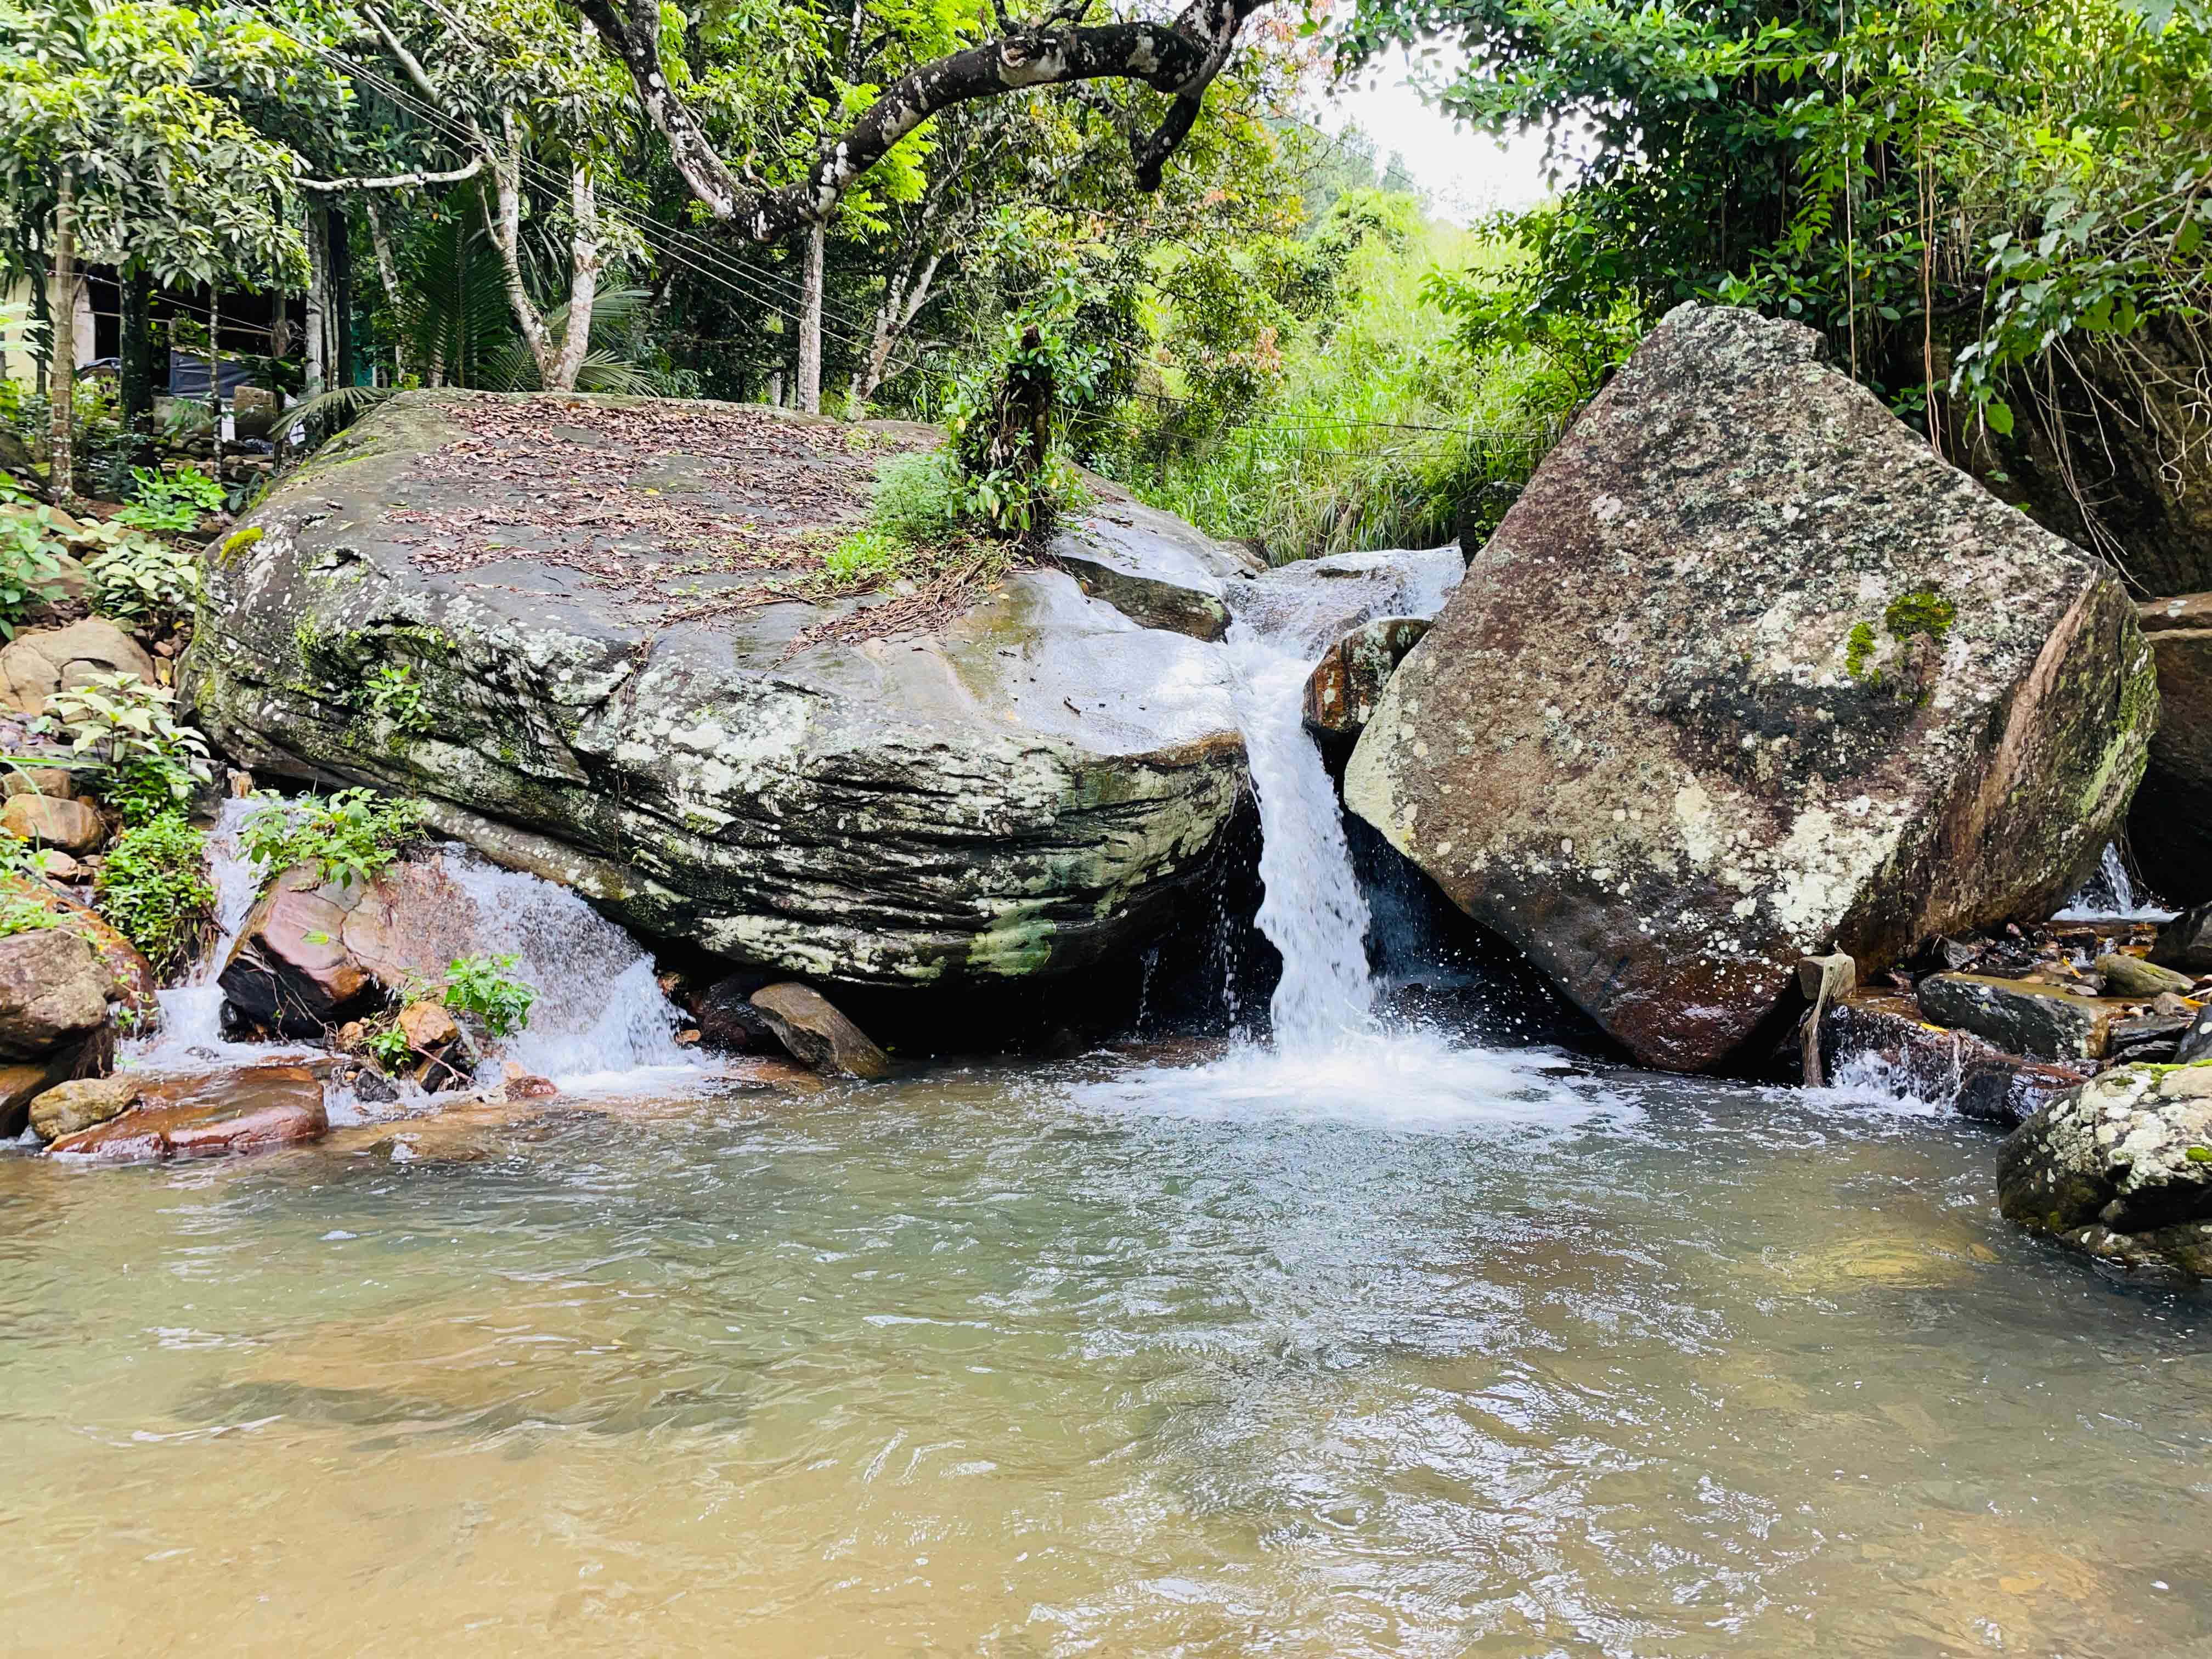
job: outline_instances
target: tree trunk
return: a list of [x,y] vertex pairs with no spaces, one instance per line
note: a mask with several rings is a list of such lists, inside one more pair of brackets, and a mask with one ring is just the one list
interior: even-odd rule
[[64,169],[60,177],[52,221],[51,246],[52,271],[48,309],[50,323],[49,372],[49,494],[55,501],[64,503],[74,498],[73,456],[74,383],[76,379],[74,174]]
[[343,210],[331,209],[325,215],[329,277],[327,314],[330,343],[328,364],[333,387],[348,387],[356,383],[358,367],[351,313],[354,288],[351,273],[349,227]]
[[223,410],[221,386],[221,351],[219,339],[221,319],[219,289],[211,285],[209,291],[208,333],[209,410],[212,418],[212,475],[220,481],[224,455],[222,427]]
[[364,195],[363,204],[369,228],[372,247],[380,278],[395,319],[394,370],[396,383],[404,384],[415,372],[404,319],[400,315],[403,300],[394,251],[388,231],[373,195]]
[[820,413],[823,272],[826,228],[817,222],[808,228],[802,283],[803,297],[798,348],[797,394],[799,405],[808,414]]
[[540,311],[527,293],[520,252],[520,169],[523,145],[512,111],[501,112],[505,153],[495,157],[491,171],[494,187],[483,204],[491,239],[500,258],[503,282],[511,310],[537,368],[542,387],[555,371],[558,351]]
[[598,278],[602,264],[595,192],[588,162],[579,161],[571,165],[572,243],[570,289],[562,334],[549,366],[541,365],[541,384],[546,390],[573,391],[588,348]]
[[[327,251],[323,233],[323,214],[312,209],[307,216],[304,239],[308,258],[309,278],[302,319],[303,351],[302,400],[312,400],[329,390],[328,351],[329,280]],[[313,447],[316,435],[307,428],[311,422],[294,429],[291,438],[303,447]]]
[[867,358],[854,370],[848,391],[855,415],[886,380],[889,360],[929,295],[944,254],[933,252],[917,271],[911,267],[891,276],[883,306],[878,311]]
[[135,263],[120,275],[121,319],[118,378],[124,425],[135,440],[133,463],[149,467],[156,464],[153,441],[155,384],[150,308],[151,281],[143,266]]

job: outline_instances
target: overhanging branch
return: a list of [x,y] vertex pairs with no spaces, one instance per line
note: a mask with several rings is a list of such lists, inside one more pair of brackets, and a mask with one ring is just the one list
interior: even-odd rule
[[1159,128],[1132,148],[1139,185],[1155,190],[1165,163],[1194,126],[1206,88],[1225,66],[1243,24],[1262,0],[1193,0],[1172,23],[1128,21],[1088,27],[1052,26],[1015,33],[926,64],[890,85],[844,132],[823,149],[801,180],[775,190],[752,190],[741,183],[708,138],[696,115],[668,82],[659,52],[659,0],[580,0],[580,8],[626,66],[646,112],[669,145],[672,158],[698,201],[752,241],[772,240],[827,219],[848,190],[931,116],[962,103],[1040,86],[1097,79],[1128,79],[1147,84],[1174,100]]

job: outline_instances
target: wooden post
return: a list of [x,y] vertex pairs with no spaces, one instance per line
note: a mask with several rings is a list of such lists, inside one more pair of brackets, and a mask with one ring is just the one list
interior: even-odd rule
[[49,494],[57,503],[74,498],[73,466],[74,386],[76,374],[74,192],[74,173],[65,167],[59,177],[52,227],[52,281],[49,292]]

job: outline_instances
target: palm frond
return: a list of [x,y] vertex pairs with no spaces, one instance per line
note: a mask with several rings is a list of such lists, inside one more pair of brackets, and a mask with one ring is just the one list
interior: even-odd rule
[[310,421],[324,416],[337,416],[330,428],[333,432],[352,422],[369,409],[394,395],[396,388],[356,386],[337,388],[305,400],[283,413],[269,429],[271,438],[279,438]]

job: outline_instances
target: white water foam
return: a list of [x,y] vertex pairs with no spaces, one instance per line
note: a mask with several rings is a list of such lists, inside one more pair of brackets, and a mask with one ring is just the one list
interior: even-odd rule
[[1632,1111],[1612,1091],[1568,1076],[1574,1069],[1551,1052],[1468,1049],[1425,1027],[1382,1029],[1366,945],[1371,916],[1353,866],[1336,791],[1303,719],[1303,689],[1316,655],[1344,629],[1372,615],[1434,615],[1463,568],[1455,548],[1424,553],[1347,555],[1317,563],[1293,582],[1257,582],[1231,599],[1236,619],[1226,644],[1261,829],[1260,930],[1283,957],[1268,1044],[1239,1042],[1212,1063],[1125,1071],[1077,1087],[1076,1103],[1094,1110],[1207,1119],[1314,1120],[1419,1130],[1461,1131],[1484,1125],[1571,1127],[1601,1112]]
[[[444,872],[474,913],[471,933],[482,953],[518,957],[517,975],[538,993],[526,1030],[500,1044],[501,1055],[575,1093],[664,1088],[696,1079],[703,1070],[694,1054],[673,1041],[682,1018],[658,988],[652,959],[627,933],[567,889],[528,874],[502,870],[454,843],[437,854]],[[238,836],[255,802],[227,801],[206,845],[216,893],[216,942],[185,984],[161,993],[163,1024],[155,1038],[130,1047],[129,1064],[149,1071],[188,1071],[259,1063],[321,1052],[309,1044],[227,1043],[221,1035],[222,990],[216,981],[258,896],[257,874],[240,850]]]
[[2172,919],[2177,911],[2160,906],[2155,896],[2136,886],[2116,845],[2108,843],[2103,852],[2099,871],[2052,920],[2064,921],[2132,921],[2163,922]]

